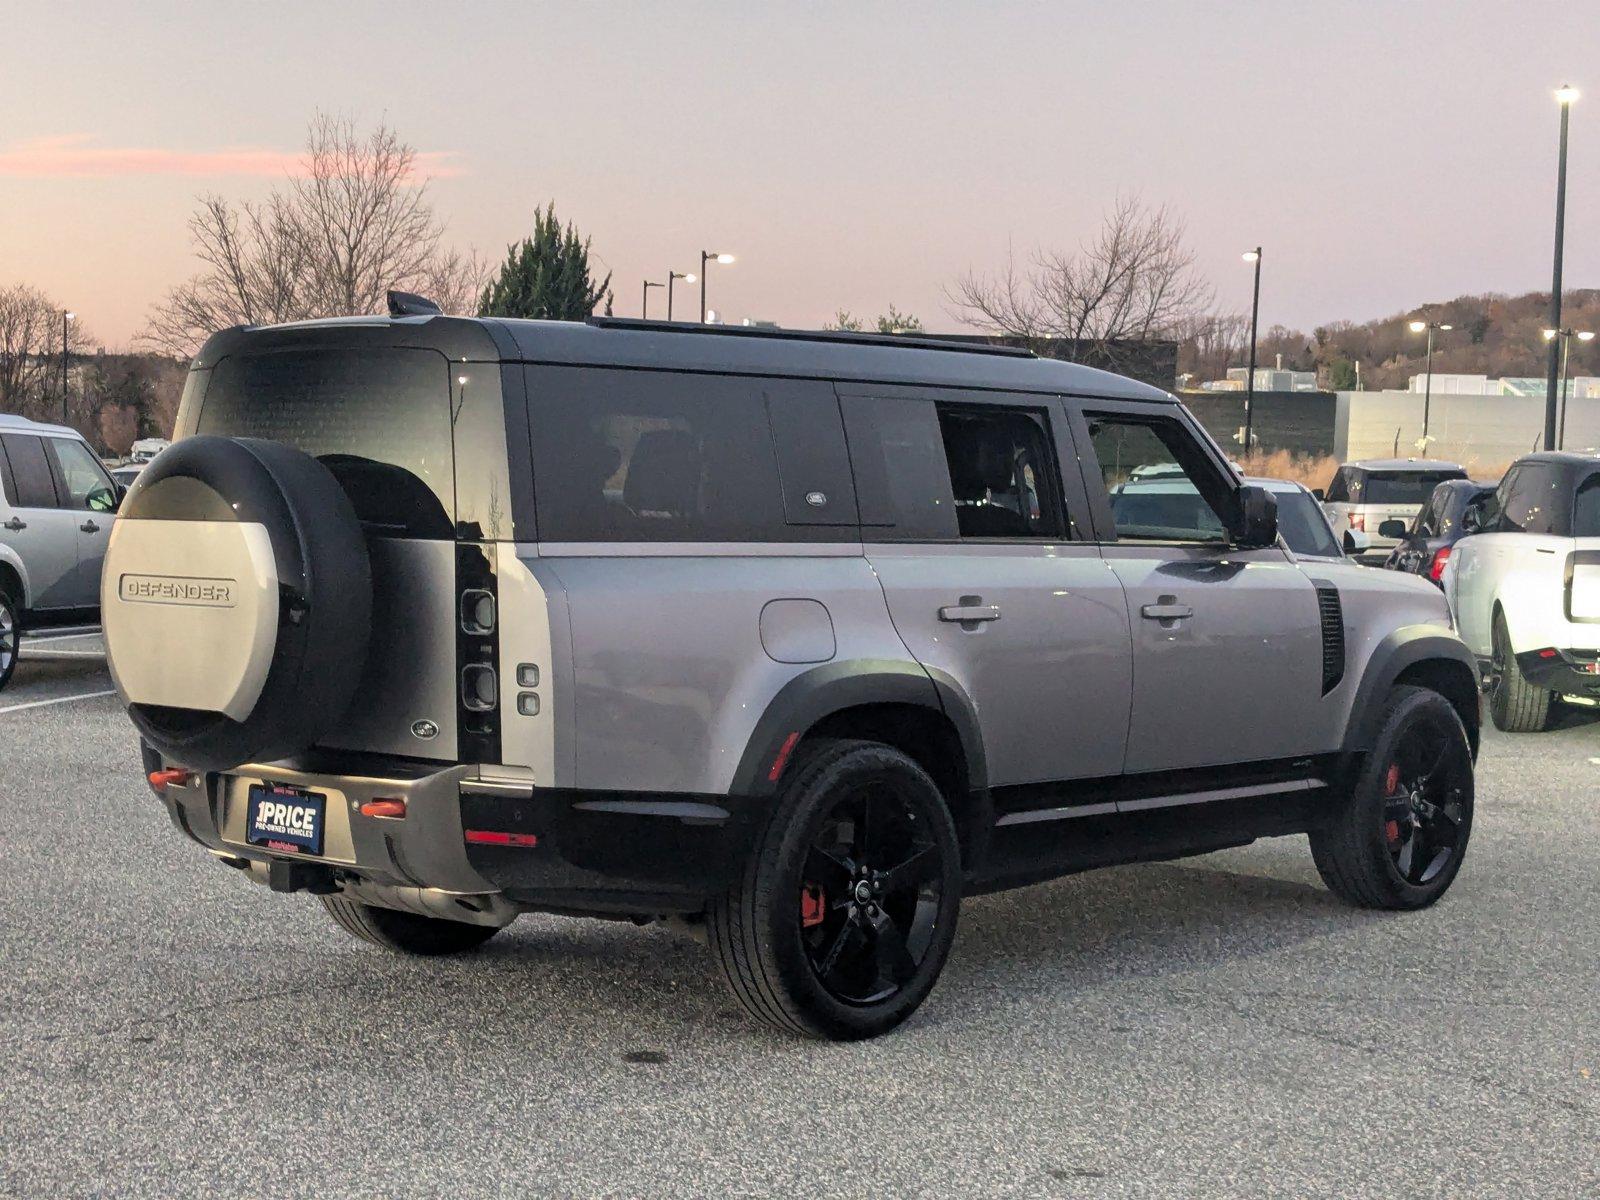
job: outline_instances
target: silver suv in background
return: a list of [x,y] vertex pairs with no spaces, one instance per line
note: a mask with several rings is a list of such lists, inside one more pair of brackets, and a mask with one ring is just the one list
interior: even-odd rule
[[1447,480],[1468,478],[1466,470],[1459,464],[1437,460],[1414,459],[1358,460],[1341,465],[1321,496],[1336,534],[1342,538],[1346,531],[1366,534],[1370,544],[1360,561],[1380,566],[1404,533],[1392,527],[1388,535],[1380,531],[1386,521],[1397,520],[1408,526],[1427,502],[1437,484]]
[[1243,481],[1183,406],[1160,389],[1023,351],[895,337],[655,324],[598,318],[587,323],[443,318],[405,300],[396,318],[229,330],[212,337],[191,367],[174,442],[131,488],[108,557],[103,596],[108,655],[119,692],[143,740],[146,772],[177,828],[226,866],[277,891],[318,894],[340,927],[377,946],[425,955],[469,950],[527,911],[670,920],[699,932],[743,1009],[772,1028],[809,1036],[857,1039],[890,1030],[926,998],[951,951],[961,898],[1116,863],[1176,858],[1276,835],[1304,835],[1329,888],[1355,905],[1408,910],[1435,902],[1455,878],[1470,834],[1478,724],[1477,674],[1437,589],[1417,579],[1296,558],[1281,546],[1272,495]]
[[16,416],[0,415],[0,688],[8,682],[15,667],[20,631],[26,626],[95,619],[99,600],[101,568],[123,488],[114,482],[86,441],[71,428],[41,424]]

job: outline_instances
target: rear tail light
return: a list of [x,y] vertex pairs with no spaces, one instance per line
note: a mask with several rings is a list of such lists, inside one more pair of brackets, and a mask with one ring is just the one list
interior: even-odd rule
[[1540,659],[1549,659],[1557,657],[1560,652],[1554,648],[1545,648],[1536,652]]
[[1441,548],[1435,552],[1428,570],[1428,578],[1436,583],[1440,582],[1444,568],[1452,553],[1452,548],[1447,546]]
[[1352,531],[1365,532],[1365,520],[1364,515],[1358,514],[1350,514],[1348,517],[1348,526]]

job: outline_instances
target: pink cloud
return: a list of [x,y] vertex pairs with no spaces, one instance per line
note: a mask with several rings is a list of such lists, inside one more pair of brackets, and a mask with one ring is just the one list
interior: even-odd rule
[[[294,177],[303,173],[302,152],[247,146],[205,151],[188,151],[154,148],[96,146],[92,135],[74,134],[24,140],[0,149],[0,177],[43,178],[121,177],[146,175]],[[416,160],[419,173],[425,176],[447,177],[461,174],[461,169],[452,163],[453,154],[446,152],[420,152]]]

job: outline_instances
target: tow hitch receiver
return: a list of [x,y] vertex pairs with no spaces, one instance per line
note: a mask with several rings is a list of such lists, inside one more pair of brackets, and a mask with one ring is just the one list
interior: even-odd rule
[[303,890],[315,895],[334,894],[337,890],[331,870],[323,865],[273,859],[268,864],[268,885],[273,892],[290,893]]

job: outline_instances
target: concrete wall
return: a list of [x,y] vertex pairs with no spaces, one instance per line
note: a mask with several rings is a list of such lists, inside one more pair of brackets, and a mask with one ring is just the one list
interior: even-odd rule
[[[1321,456],[1333,453],[1337,435],[1337,402],[1334,392],[1256,392],[1251,426],[1256,449],[1268,452],[1283,449],[1299,454]],[[1184,392],[1180,397],[1221,446],[1236,455],[1242,448],[1235,435],[1245,422],[1245,392]]]
[[[1431,440],[1423,452],[1415,444],[1422,435],[1424,396],[1406,391],[1338,392],[1334,454],[1343,459],[1390,457],[1397,452],[1402,458],[1416,455],[1458,461],[1469,467],[1498,468],[1542,445],[1544,398],[1540,396],[1489,396],[1433,393],[1428,424]],[[1574,399],[1569,393],[1565,447],[1580,451],[1600,447],[1600,399]]]

